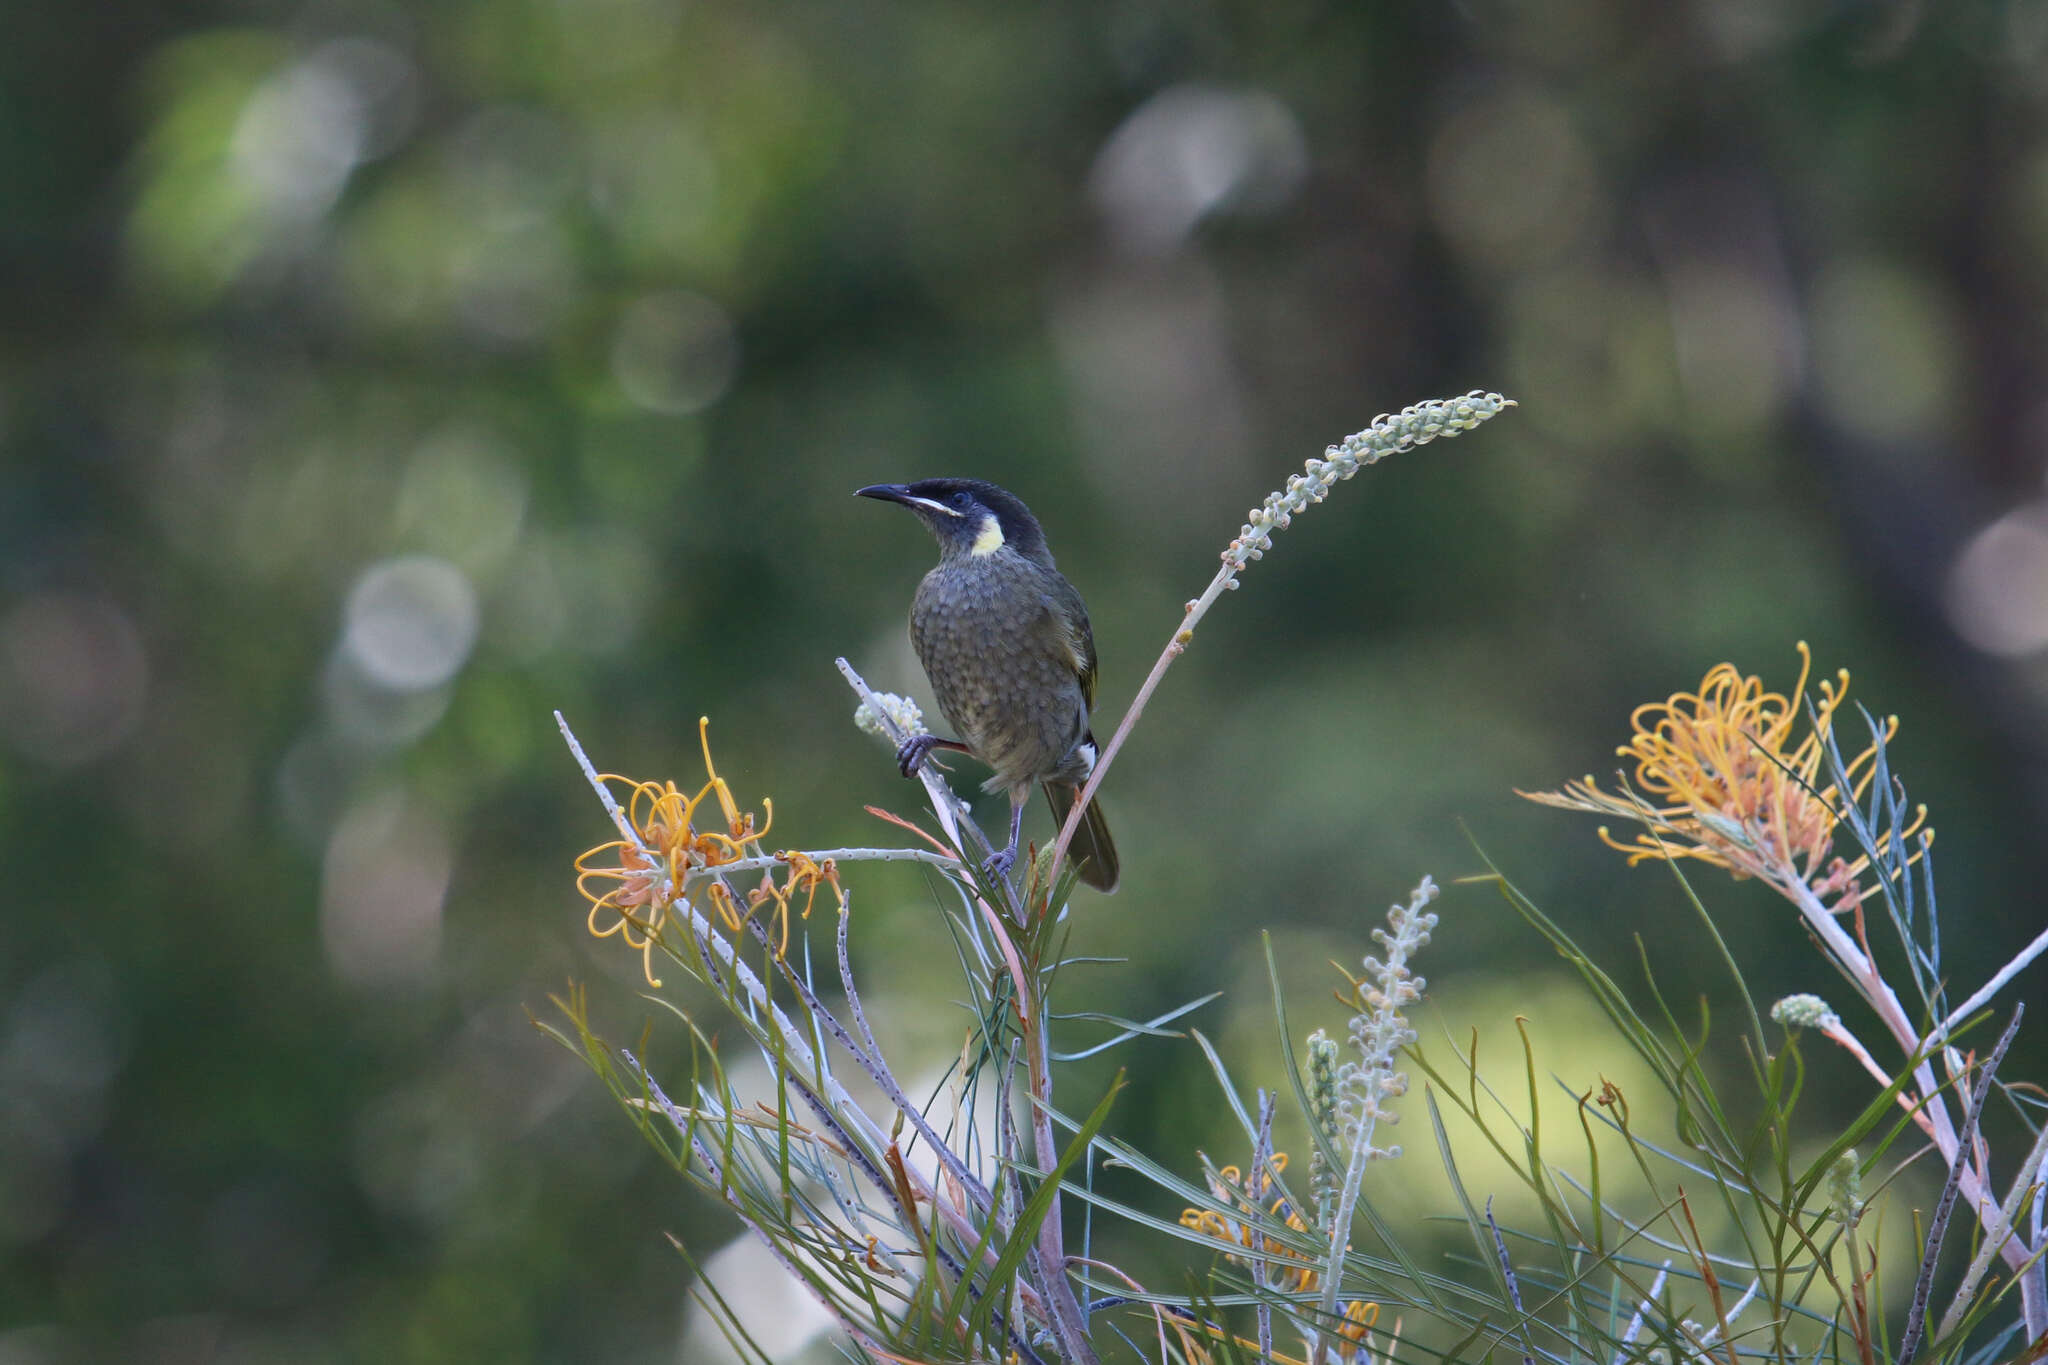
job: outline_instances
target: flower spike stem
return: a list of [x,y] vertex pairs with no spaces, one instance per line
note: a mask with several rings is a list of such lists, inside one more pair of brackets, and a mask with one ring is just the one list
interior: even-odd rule
[[1516,403],[1496,393],[1474,391],[1459,398],[1424,402],[1376,419],[1368,427],[1327,448],[1322,458],[1307,460],[1304,472],[1290,477],[1284,488],[1268,495],[1261,507],[1253,510],[1239,534],[1222,553],[1222,565],[1204,592],[1186,605],[1184,618],[1157,660],[1099,758],[1058,835],[1048,871],[1048,882],[1057,877],[1071,840],[1111,764],[1171,663],[1184,651],[1199,623],[1223,592],[1236,588],[1239,575],[1250,562],[1263,558],[1276,531],[1289,527],[1293,516],[1327,497],[1333,486],[1388,455],[1467,432]]
[[1347,1170],[1329,1231],[1330,1246],[1322,1280],[1321,1312],[1328,1317],[1336,1314],[1344,1258],[1366,1166],[1372,1159],[1399,1156],[1399,1146],[1378,1146],[1373,1142],[1380,1124],[1398,1121],[1387,1102],[1405,1092],[1408,1078],[1394,1067],[1398,1052],[1416,1040],[1401,1007],[1420,998],[1426,983],[1408,968],[1409,956],[1427,944],[1439,918],[1426,908],[1441,894],[1432,877],[1424,876],[1406,905],[1394,905],[1388,912],[1389,929],[1373,931],[1386,958],[1367,958],[1368,981],[1361,984],[1358,997],[1360,1012],[1350,1021],[1350,1038],[1360,1057],[1340,1068],[1341,1113],[1344,1139],[1349,1148]]

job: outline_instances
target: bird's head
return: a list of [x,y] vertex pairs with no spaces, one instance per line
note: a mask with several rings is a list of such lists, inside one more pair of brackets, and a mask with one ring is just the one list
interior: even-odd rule
[[878,484],[858,489],[856,495],[899,503],[910,508],[939,541],[943,558],[989,556],[1006,549],[1050,565],[1041,527],[1023,502],[993,483],[972,479],[938,478],[907,484]]

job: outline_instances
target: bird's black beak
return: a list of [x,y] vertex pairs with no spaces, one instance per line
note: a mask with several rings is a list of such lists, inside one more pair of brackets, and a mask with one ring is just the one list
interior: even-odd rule
[[913,502],[908,486],[897,484],[878,484],[856,489],[856,496],[896,502],[907,505]]

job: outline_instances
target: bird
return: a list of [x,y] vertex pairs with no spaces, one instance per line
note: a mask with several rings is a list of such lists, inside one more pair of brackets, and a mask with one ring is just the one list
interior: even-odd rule
[[[1087,610],[1080,594],[1058,570],[1039,523],[1020,499],[993,483],[975,479],[933,478],[907,484],[877,484],[858,489],[856,495],[900,504],[912,510],[940,544],[940,561],[921,581],[910,611],[910,637],[943,715],[960,739],[914,735],[896,753],[902,774],[912,777],[935,748],[967,753],[993,769],[984,791],[1006,793],[1012,801],[1008,843],[982,865],[990,877],[1006,877],[1018,854],[1023,816],[1033,785],[1043,786],[1056,823],[1063,826],[1101,754],[1089,725],[1097,679],[1097,657]],[[1070,845],[1081,880],[1105,894],[1115,891],[1121,875],[1118,855],[1100,806],[1091,801]]]

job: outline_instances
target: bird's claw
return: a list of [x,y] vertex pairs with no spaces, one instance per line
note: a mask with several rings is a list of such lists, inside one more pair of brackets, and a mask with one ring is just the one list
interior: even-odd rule
[[1015,846],[995,852],[982,863],[982,870],[985,876],[992,880],[1006,879],[1018,856]]
[[898,747],[896,755],[899,769],[904,777],[909,778],[917,773],[933,749],[939,746],[941,742],[935,735],[916,735],[905,741]]

